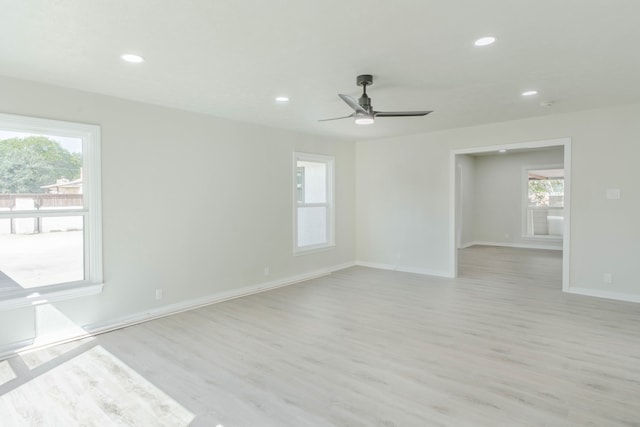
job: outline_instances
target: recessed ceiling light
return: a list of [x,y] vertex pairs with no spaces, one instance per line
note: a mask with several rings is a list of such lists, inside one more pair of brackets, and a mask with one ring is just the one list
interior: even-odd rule
[[525,91],[520,95],[525,96],[531,96],[536,95],[539,93],[535,90],[527,90],[529,91]]
[[279,103],[285,103],[289,101],[289,98],[285,96],[279,96],[275,98],[275,101]]
[[141,56],[134,54],[123,54],[122,56],[121,54],[121,59],[127,62],[134,63],[140,63],[144,62],[144,60]]
[[491,36],[488,36],[484,37],[477,39],[474,43],[475,46],[486,46],[492,44],[496,41],[496,38]]
[[501,153],[505,153],[508,151],[505,149],[499,149],[498,152]]

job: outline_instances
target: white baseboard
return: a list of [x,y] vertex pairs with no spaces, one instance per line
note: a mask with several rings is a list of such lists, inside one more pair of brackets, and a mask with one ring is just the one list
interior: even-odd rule
[[477,245],[482,246],[491,246],[508,247],[530,249],[538,249],[557,250],[561,251],[563,249],[562,246],[559,247],[555,245],[553,246],[541,244],[529,243],[498,242],[480,241],[472,241],[464,244],[461,248],[462,249]]
[[451,278],[450,273],[436,270],[432,270],[407,266],[398,265],[390,264],[374,263],[362,261],[356,261],[355,265],[366,267],[388,270],[410,273],[435,276],[442,277],[446,277]]
[[460,249],[464,249],[472,246],[478,243],[474,242],[466,242],[468,243],[463,243],[457,248]]
[[85,333],[68,336],[57,336],[55,340],[33,344],[33,339],[18,343],[0,346],[0,359],[9,357],[23,351],[29,351],[108,332],[163,317],[183,312],[221,302],[283,287],[331,274],[332,272],[355,266],[356,262],[349,262],[298,275],[213,294],[151,309],[103,322],[89,324],[81,326]]
[[156,308],[112,320],[108,322],[85,325],[84,329],[91,334],[97,334],[167,316],[213,304],[275,289],[295,284],[304,281],[328,275],[335,271],[354,266],[355,262],[350,262],[298,275],[222,292],[206,296]]
[[568,293],[581,295],[602,298],[627,302],[640,303],[640,295],[636,294],[632,294],[613,292],[593,289],[585,288],[574,287],[570,287],[566,292]]

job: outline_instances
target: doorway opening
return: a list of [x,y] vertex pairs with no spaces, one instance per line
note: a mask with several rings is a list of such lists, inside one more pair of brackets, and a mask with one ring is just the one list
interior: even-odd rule
[[539,255],[547,251],[556,264],[561,256],[562,290],[566,292],[570,287],[569,250],[570,235],[571,141],[569,137],[559,139],[452,150],[450,154],[450,219],[450,253],[451,277],[458,277],[458,250],[474,246],[492,247],[496,252],[522,253],[533,251],[529,255]]

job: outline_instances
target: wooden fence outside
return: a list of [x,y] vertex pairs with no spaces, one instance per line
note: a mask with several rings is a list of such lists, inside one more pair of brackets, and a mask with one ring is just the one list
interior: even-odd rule
[[[5,194],[0,194],[0,209],[8,209],[11,211],[17,212],[25,209],[16,209],[18,200],[22,200],[33,206],[35,210],[50,208],[79,207],[83,206],[83,194],[55,194],[43,193],[21,194]],[[41,217],[34,218],[33,233],[40,233],[42,229]],[[9,218],[10,224],[10,233],[15,234],[16,230],[14,218]]]

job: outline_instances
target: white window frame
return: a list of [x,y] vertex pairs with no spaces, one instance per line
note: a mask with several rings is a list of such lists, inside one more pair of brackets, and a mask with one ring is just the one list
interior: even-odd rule
[[[293,241],[294,255],[299,255],[311,253],[328,249],[335,246],[335,180],[335,157],[333,156],[299,152],[295,152],[293,158],[293,216],[294,220]],[[326,203],[307,203],[299,204],[297,200],[297,161],[305,161],[323,163],[326,165]],[[298,207],[327,207],[327,227],[326,234],[328,238],[326,243],[298,247]]]
[[[521,238],[524,240],[537,241],[562,242],[564,237],[541,235],[531,235],[527,233],[527,215],[529,204],[529,170],[565,169],[565,176],[563,179],[565,182],[565,193],[566,191],[566,170],[563,164],[546,164],[544,165],[531,165],[522,167],[522,184],[521,191],[522,195],[521,224]],[[566,215],[566,199],[564,208],[565,210],[565,217]]]
[[82,216],[84,221],[83,231],[84,251],[84,280],[80,281],[48,285],[0,293],[0,310],[9,310],[21,307],[53,302],[65,299],[100,293],[103,287],[102,248],[102,233],[100,135],[100,126],[6,114],[0,114],[0,129],[9,131],[79,138],[82,142],[83,170],[83,207],[79,209],[51,210],[47,209],[13,212],[0,212],[0,218],[24,218],[66,216]]

